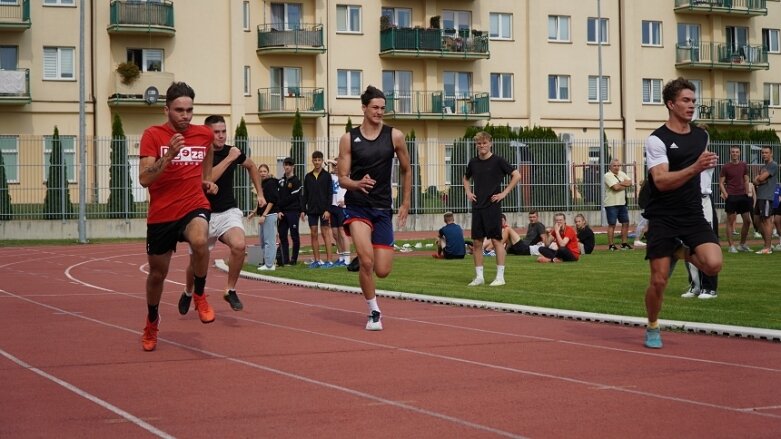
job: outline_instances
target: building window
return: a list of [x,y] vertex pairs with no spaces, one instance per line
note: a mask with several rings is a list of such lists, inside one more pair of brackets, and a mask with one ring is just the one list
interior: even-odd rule
[[43,62],[43,80],[69,80],[74,79],[74,48],[60,47],[44,47]]
[[354,5],[337,5],[337,32],[361,33],[361,7]]
[[642,100],[643,104],[662,104],[662,79],[642,79],[642,87],[643,93]]
[[302,4],[296,3],[271,3],[272,28],[278,30],[295,30],[300,28],[301,24],[302,8]]
[[762,34],[763,48],[769,53],[781,53],[781,47],[780,42],[779,29],[763,29]]
[[412,71],[392,70],[384,70],[382,73],[382,85],[383,91],[388,98],[393,100],[393,111],[400,113],[410,113],[412,110]]
[[443,10],[442,13],[443,29],[466,30],[471,28],[471,11]]
[[445,185],[452,185],[453,175],[453,161],[452,161],[454,146],[451,144],[445,145],[444,154],[445,176]]
[[18,52],[18,46],[0,46],[0,69],[5,70],[17,70]]
[[411,20],[412,13],[412,9],[406,8],[395,8],[383,7],[381,12],[382,16],[388,17],[390,24],[399,28],[405,28],[412,27]]
[[551,41],[570,42],[570,16],[556,16],[552,15],[548,17],[548,40]]
[[244,66],[243,71],[243,92],[244,96],[251,96],[251,70],[250,66]]
[[246,31],[250,31],[250,25],[251,27],[250,20],[250,5],[249,1],[244,1],[243,4],[243,17],[242,21],[243,25],[243,30]]
[[658,21],[650,21],[642,20],[642,46],[655,46],[659,47],[662,46],[662,22]]
[[163,49],[127,49],[127,61],[136,64],[142,72],[163,72]]
[[587,25],[587,42],[591,44],[597,44],[600,39],[602,44],[606,44],[609,42],[608,33],[608,18],[601,18],[601,20],[597,18],[588,18]]
[[570,101],[569,92],[569,88],[570,76],[566,75],[548,75],[548,101]]
[[[68,183],[75,183],[75,136],[59,136],[63,155],[64,172],[65,172]],[[43,179],[45,183],[48,180],[52,148],[53,136],[44,136],[44,170]]]
[[75,4],[75,0],[43,0],[43,4],[47,6],[74,6]]
[[509,73],[491,73],[490,77],[491,81],[490,97],[493,99],[513,99],[513,89],[512,85],[513,81],[513,74]]
[[506,13],[489,13],[489,24],[490,28],[489,35],[490,39],[497,39],[508,40],[512,39],[512,14]]
[[777,83],[764,83],[764,98],[765,104],[773,107],[777,107],[781,106],[781,84]]
[[748,105],[749,101],[749,93],[750,87],[748,82],[744,82],[728,81],[726,85],[727,93],[727,99],[731,100],[735,103],[739,105]]
[[270,80],[272,98],[296,97],[300,96],[301,90],[301,81],[302,73],[301,68],[289,67],[272,67],[270,70]]
[[2,156],[6,178],[8,183],[19,183],[18,174],[18,156],[19,152],[18,145],[18,136],[0,136],[0,153]]
[[589,76],[588,81],[588,102],[600,102],[600,97],[598,97],[597,90],[600,90],[601,102],[609,102],[609,82],[610,78],[602,75],[602,80],[600,85],[599,76]]
[[341,70],[337,70],[337,97],[360,97],[362,88],[362,72],[359,70]]

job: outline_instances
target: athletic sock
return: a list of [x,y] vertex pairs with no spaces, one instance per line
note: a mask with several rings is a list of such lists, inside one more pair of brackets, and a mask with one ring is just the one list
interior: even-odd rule
[[499,279],[504,279],[505,266],[501,265],[497,265],[497,271],[496,278]]
[[366,300],[367,304],[369,308],[369,312],[376,311],[380,312],[380,309],[377,302],[377,298],[375,296],[374,298]]
[[659,324],[658,319],[657,321],[651,322],[649,321],[647,326],[648,326],[649,329],[657,329],[659,328]]
[[148,305],[148,321],[150,322],[154,322],[158,320],[159,314],[158,310],[159,308],[159,304],[157,305]]
[[194,275],[194,293],[200,296],[204,294],[205,285],[206,281],[206,276],[200,277],[196,275]]
[[476,268],[475,266],[476,273],[476,277],[481,279],[484,278],[484,267],[482,266],[477,266]]

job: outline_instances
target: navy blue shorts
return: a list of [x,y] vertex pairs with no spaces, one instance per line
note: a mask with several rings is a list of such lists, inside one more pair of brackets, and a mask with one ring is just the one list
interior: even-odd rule
[[358,221],[369,225],[372,228],[371,241],[374,247],[382,247],[393,248],[394,240],[392,221],[392,210],[388,209],[381,209],[358,207],[351,207],[347,206],[344,210],[345,217],[344,222],[344,229],[349,237],[350,233],[349,227],[350,223]]
[[628,210],[626,205],[622,205],[618,206],[605,206],[606,216],[608,224],[612,226],[616,225],[617,222],[623,224],[629,224],[629,219]]
[[344,208],[337,206],[331,205],[328,210],[330,214],[330,224],[332,228],[336,228],[343,227],[345,217]]

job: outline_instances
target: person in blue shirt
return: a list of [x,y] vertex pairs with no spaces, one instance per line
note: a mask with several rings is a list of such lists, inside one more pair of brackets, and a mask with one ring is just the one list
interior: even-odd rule
[[437,249],[437,253],[431,256],[438,259],[464,259],[466,252],[463,228],[454,222],[454,214],[451,212],[446,212],[444,215],[445,226],[439,229],[438,236],[436,241]]

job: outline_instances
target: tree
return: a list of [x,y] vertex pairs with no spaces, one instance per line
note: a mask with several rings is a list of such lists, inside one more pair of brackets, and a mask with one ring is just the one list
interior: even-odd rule
[[306,174],[306,143],[304,139],[302,122],[300,114],[298,110],[296,110],[292,131],[292,139],[290,155],[294,162],[294,173],[301,178]]
[[4,162],[2,155],[0,153],[0,220],[11,220],[13,213],[13,207],[11,203],[11,199],[8,185]]
[[65,162],[64,153],[57,126],[55,126],[51,143],[52,143],[49,162],[48,177],[46,183],[47,189],[44,201],[44,215],[45,219],[67,219],[73,211],[73,207],[70,198],[67,176],[67,165]]
[[345,128],[345,132],[349,132],[353,127],[350,117],[348,116],[347,122]]
[[[237,201],[238,207],[243,211],[253,210],[256,206],[250,205],[250,182],[248,172],[234,172],[234,195]],[[236,129],[234,137],[234,146],[240,149],[243,154],[248,154],[248,132],[244,118],[242,117],[239,124]]]
[[109,184],[110,190],[107,205],[109,218],[129,218],[135,211],[135,206],[131,188],[132,182],[130,175],[130,168],[127,158],[127,142],[119,114],[115,114],[112,125],[111,159]]

